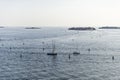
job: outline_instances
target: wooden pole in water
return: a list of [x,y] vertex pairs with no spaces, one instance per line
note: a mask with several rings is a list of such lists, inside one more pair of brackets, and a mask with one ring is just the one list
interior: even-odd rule
[[69,53],[69,55],[69,60],[71,57]]
[[90,52],[91,50],[89,47],[88,51]]
[[45,49],[44,46],[44,40],[42,43],[43,49],[42,47],[43,52],[43,54]]
[[112,60],[114,60],[114,56],[112,56]]
[[22,58],[22,54],[20,54],[20,58]]

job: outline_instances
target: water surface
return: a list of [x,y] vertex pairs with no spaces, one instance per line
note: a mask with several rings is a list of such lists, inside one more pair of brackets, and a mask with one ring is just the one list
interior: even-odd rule
[[[1,28],[0,31],[0,79],[7,80],[119,80],[120,78],[119,76],[120,72],[120,46],[120,30],[106,30],[86,31],[70,31],[66,29],[68,28],[44,28],[44,27],[40,29],[25,29],[21,27],[22,28]],[[58,54],[57,56],[48,56],[47,53],[52,51],[52,42],[53,40],[56,47],[55,52],[59,53]],[[80,55],[75,55],[71,54],[75,51],[81,52],[80,53]],[[112,56],[114,56],[115,60],[112,60]],[[70,59],[69,57],[70,54]]]

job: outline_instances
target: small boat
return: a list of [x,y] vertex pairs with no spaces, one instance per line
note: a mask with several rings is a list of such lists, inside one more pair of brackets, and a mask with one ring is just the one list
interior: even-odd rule
[[47,55],[57,55],[57,53],[47,53]]
[[55,52],[55,48],[56,50],[55,45],[55,44],[52,40],[52,52],[51,53],[47,53],[47,55],[53,55],[54,56],[58,54],[56,53]]
[[73,52],[73,55],[77,55],[81,53],[80,52],[78,48],[78,44],[76,44],[76,51]]
[[77,51],[73,52],[73,54],[77,54],[76,55],[81,53],[79,52],[75,52]]

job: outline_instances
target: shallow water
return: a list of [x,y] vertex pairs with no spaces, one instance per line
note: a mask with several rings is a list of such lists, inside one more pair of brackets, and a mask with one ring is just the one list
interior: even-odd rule
[[[86,31],[70,31],[66,29],[68,28],[45,28],[29,30],[21,27],[22,28],[6,28],[0,29],[0,76],[0,80],[119,80],[120,78],[119,76],[120,72],[120,46],[120,31],[118,30],[106,30]],[[52,51],[52,42],[53,40],[56,47],[55,50],[58,54],[57,56],[48,56],[47,53]],[[71,54],[75,51],[81,52],[80,53],[80,55],[75,55]],[[114,56],[115,60],[112,60],[112,56]],[[70,59],[69,57],[70,54]]]

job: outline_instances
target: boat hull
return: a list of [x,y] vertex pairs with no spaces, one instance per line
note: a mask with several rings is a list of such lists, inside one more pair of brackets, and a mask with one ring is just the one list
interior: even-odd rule
[[57,53],[47,53],[47,55],[57,55]]

